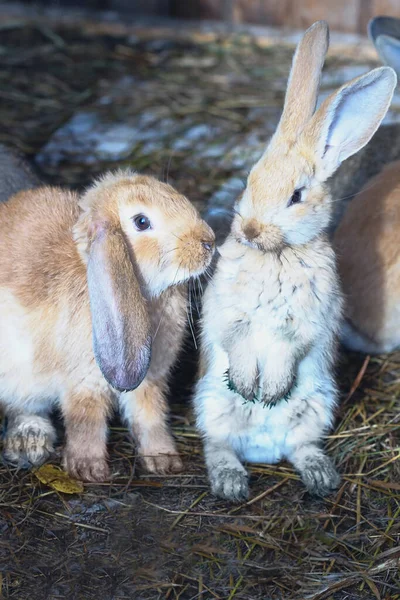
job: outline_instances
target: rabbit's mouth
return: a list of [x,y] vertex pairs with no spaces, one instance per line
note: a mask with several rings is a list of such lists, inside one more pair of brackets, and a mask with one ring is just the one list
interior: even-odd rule
[[265,253],[270,252],[280,252],[284,245],[284,239],[281,230],[276,226],[272,224],[260,225],[256,228],[254,224],[251,222],[243,225],[240,231],[237,231],[236,240],[243,245],[260,251]]
[[278,244],[268,241],[267,243],[255,240],[251,241],[241,238],[237,240],[240,244],[251,248],[259,251],[263,253],[274,253],[279,254],[284,247],[286,245],[282,242]]
[[161,257],[156,269],[150,267],[144,270],[144,277],[149,294],[153,297],[156,297],[166,289],[186,282],[190,279],[203,275],[211,264],[214,255],[215,247],[214,237],[210,234],[208,237],[204,236],[202,240],[195,240],[191,238],[185,240],[182,238],[182,247],[170,254],[168,251]]
[[179,270],[183,269],[189,276],[198,274],[204,271],[210,265],[215,249],[215,235],[207,225],[197,230],[192,231],[185,235],[181,235],[176,243],[176,250],[173,255],[173,262]]

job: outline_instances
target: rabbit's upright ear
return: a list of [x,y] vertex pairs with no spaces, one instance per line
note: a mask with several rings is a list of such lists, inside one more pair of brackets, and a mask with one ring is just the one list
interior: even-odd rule
[[319,88],[321,73],[329,43],[329,30],[326,21],[318,21],[307,30],[298,45],[295,53],[289,78],[283,111],[277,131],[289,141],[295,140],[305,125],[314,114]]
[[92,233],[87,265],[87,273],[92,323],[94,352],[96,360],[106,380],[119,391],[133,390],[142,382],[148,370],[151,354],[150,322],[146,306],[129,252],[121,230],[100,226]]
[[304,136],[308,146],[314,147],[317,176],[325,180],[338,168],[342,161],[354,154],[368,143],[385,116],[390,104],[397,81],[396,73],[389,67],[380,67],[347,83],[325,100],[305,129]]
[[375,46],[378,53],[383,63],[393,68],[396,72],[398,77],[400,76],[400,19],[395,17],[377,16],[369,21],[368,26],[368,33],[371,40]]
[[387,35],[380,35],[376,40],[375,44],[378,52],[383,62],[387,65],[391,66],[395,70],[398,77],[400,76],[400,39],[395,38]]

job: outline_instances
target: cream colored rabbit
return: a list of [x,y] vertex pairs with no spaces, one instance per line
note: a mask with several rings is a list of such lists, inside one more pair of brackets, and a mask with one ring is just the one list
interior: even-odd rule
[[186,318],[186,279],[202,273],[209,264],[213,255],[214,235],[188,200],[170,186],[129,171],[106,174],[81,196],[58,188],[44,187],[15,195],[0,205],[0,400],[8,421],[4,442],[4,458],[19,465],[41,464],[52,451],[55,435],[48,413],[55,404],[60,406],[66,426],[66,445],[63,458],[64,465],[71,474],[89,481],[105,480],[109,474],[106,449],[107,419],[113,406],[118,404],[137,442],[139,453],[149,471],[164,473],[181,469],[181,462],[167,424],[166,388],[168,375],[180,349]]
[[235,501],[248,496],[247,473],[241,461],[274,463],[282,459],[290,460],[311,492],[323,495],[338,485],[339,477],[331,461],[320,447],[322,437],[332,425],[337,395],[333,372],[337,333],[340,325],[342,305],[334,254],[325,232],[331,219],[332,203],[324,183],[344,160],[367,143],[386,114],[397,81],[394,71],[387,67],[376,69],[351,81],[329,97],[314,114],[321,71],[328,45],[327,23],[317,22],[306,32],[295,53],[282,116],[277,130],[260,160],[251,170],[245,192],[235,207],[236,213],[229,236],[222,246],[214,278],[206,290],[203,303],[202,374],[195,395],[197,424],[204,437],[205,455],[212,491],[217,495]]
[[[334,242],[337,250],[339,271],[346,300],[345,319],[341,334],[342,342],[350,349],[368,353],[390,352],[400,347],[400,161],[388,164],[378,175],[364,183],[364,187],[350,203],[335,233]],[[400,19],[378,16],[369,23],[369,33],[382,60],[400,73]],[[387,142],[376,145],[375,159],[364,165],[374,175],[382,166],[382,161],[390,160],[400,143],[400,125],[380,128],[380,137]]]

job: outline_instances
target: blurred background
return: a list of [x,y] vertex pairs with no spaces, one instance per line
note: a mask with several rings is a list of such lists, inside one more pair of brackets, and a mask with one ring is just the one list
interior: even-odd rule
[[83,2],[78,0],[30,0],[28,4],[44,4],[50,6],[84,6],[99,10],[121,11],[139,16],[158,16],[197,19],[206,19],[227,20],[236,23],[248,23],[296,28],[306,28],[315,21],[321,19],[329,20],[331,28],[352,33],[364,33],[369,19],[379,14],[390,16],[400,16],[400,3],[396,0],[326,0],[181,0],[87,0]]
[[[176,0],[36,0],[23,2],[0,2],[0,120],[5,125],[0,131],[0,141],[16,147],[34,160],[43,178],[53,183],[80,187],[104,169],[124,165],[167,179],[178,187],[203,211],[229,207],[243,187],[248,171],[260,155],[279,118],[293,49],[304,29],[317,19],[325,18],[331,27],[331,45],[321,85],[321,99],[346,81],[380,64],[374,48],[366,37],[366,25],[371,16],[381,13],[400,16],[400,2],[396,0],[206,0],[181,1]],[[400,99],[397,94],[385,123],[399,120]]]

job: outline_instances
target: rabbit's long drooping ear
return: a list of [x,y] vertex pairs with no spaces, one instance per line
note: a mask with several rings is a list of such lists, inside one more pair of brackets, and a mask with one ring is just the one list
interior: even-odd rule
[[383,67],[372,70],[368,73],[353,80],[326,99],[304,130],[304,138],[310,146],[315,146],[317,175],[325,179],[331,175],[339,166],[341,162],[355,153],[367,144],[379,126],[389,107],[397,81],[396,73],[389,67]]
[[93,332],[93,343],[96,360],[106,380],[117,390],[132,390],[139,386],[146,374],[149,366],[151,353],[151,342],[149,318],[146,307],[123,234],[120,230],[101,227],[92,236],[87,265],[87,272]]
[[329,30],[326,21],[318,21],[307,30],[298,45],[294,56],[286,93],[284,107],[278,130],[282,134],[294,140],[314,113],[319,88],[321,73],[329,43]]

